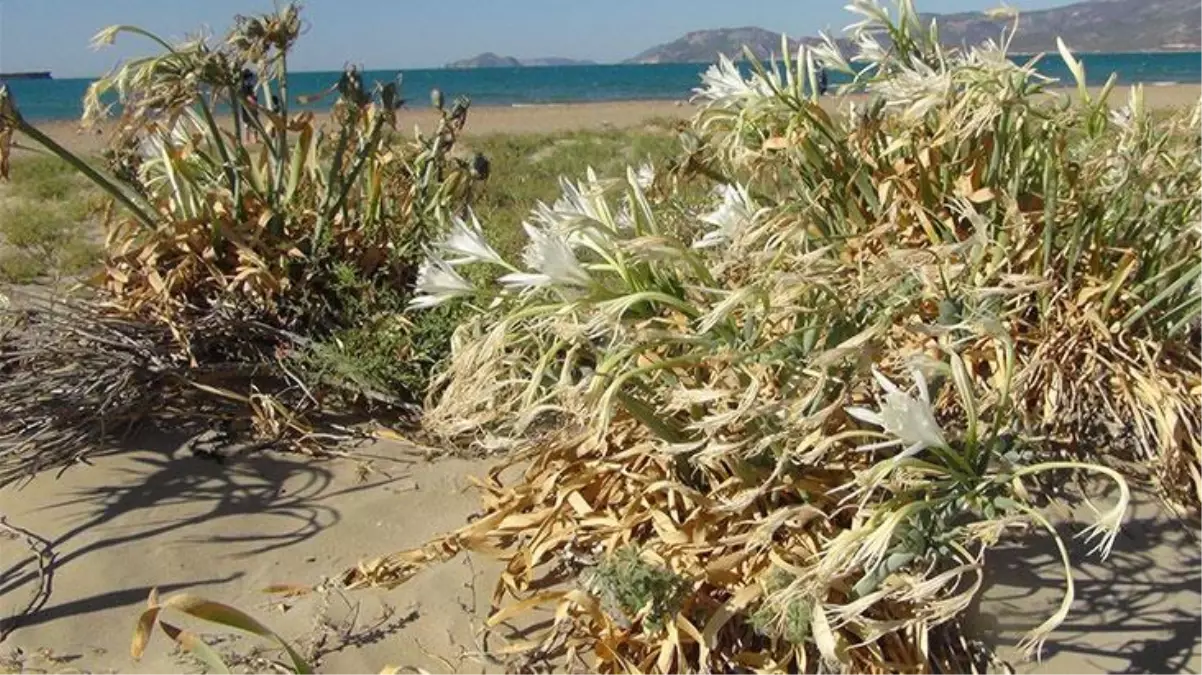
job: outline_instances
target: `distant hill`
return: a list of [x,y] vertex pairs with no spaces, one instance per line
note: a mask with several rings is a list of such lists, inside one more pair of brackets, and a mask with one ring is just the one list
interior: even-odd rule
[[[1019,30],[1011,44],[1011,52],[1028,53],[1056,50],[1056,37],[1061,37],[1076,52],[1113,52],[1192,51],[1202,49],[1202,0],[1088,0],[1083,2],[1047,10],[1023,12],[1020,16]],[[997,38],[1006,22],[992,19],[978,12],[923,16],[925,20],[937,17],[941,41],[950,44],[977,44],[988,38]]]
[[481,68],[536,66],[555,66],[592,65],[593,61],[587,61],[553,57],[525,59],[519,59],[509,56],[503,56],[490,52],[485,52],[474,57],[447,63],[446,68],[458,69]]
[[507,67],[520,67],[522,63],[515,58],[506,56],[501,56],[492,52],[486,52],[473,57],[456,61],[446,64],[446,68],[484,68]]
[[[774,54],[779,56],[781,49],[781,34],[758,27],[748,27],[701,30],[688,33],[677,40],[650,48],[629,59],[624,63],[652,64],[657,63],[701,63],[715,61],[718,54],[725,54],[732,58],[741,58],[745,44],[758,59],[764,60]],[[789,50],[794,53],[799,47],[799,40],[789,39]]]
[[[1055,37],[1062,36],[1075,52],[1189,51],[1202,49],[1202,0],[1087,0],[1082,2],[1053,9],[1021,13],[1019,32],[1011,46],[1013,53],[1055,51]],[[741,27],[693,31],[674,41],[650,48],[628,59],[626,63],[712,63],[720,52],[734,58],[741,56],[743,45],[747,45],[759,60],[780,52],[780,33],[757,27]],[[997,39],[1009,21],[992,19],[979,11],[939,15],[923,14],[924,23],[937,18],[941,40],[948,45],[977,44],[987,39]],[[799,41],[790,39],[790,52],[797,49]],[[810,44],[817,38],[808,37],[800,39]]]
[[583,60],[554,57],[546,57],[542,58],[519,59],[521,65],[533,67],[540,66],[566,66],[589,65],[596,65],[596,62],[589,60]]

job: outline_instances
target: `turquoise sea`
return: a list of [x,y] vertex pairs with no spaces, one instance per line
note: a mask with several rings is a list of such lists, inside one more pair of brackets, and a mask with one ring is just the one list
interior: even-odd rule
[[[462,94],[470,97],[475,105],[527,105],[556,103],[658,99],[687,100],[708,64],[658,64],[654,65],[612,65],[476,69],[470,70],[427,69],[422,70],[366,71],[365,80],[389,81],[401,74],[403,93],[418,106],[426,106],[430,89],[441,88],[449,100]],[[1202,83],[1202,53],[1143,53],[1139,54],[1081,54],[1091,84],[1102,85],[1112,72],[1117,74],[1120,83]],[[23,114],[30,120],[68,120],[80,117],[82,97],[90,81],[86,79],[14,80],[8,83]],[[290,93],[299,95],[320,92],[338,79],[338,72],[303,72],[290,75]],[[1040,62],[1041,73],[1071,84],[1072,78],[1059,56],[1050,53]],[[328,99],[305,107],[318,110],[330,103]],[[1016,61],[1025,61],[1027,57],[1014,57]],[[832,85],[840,80],[832,76]]]

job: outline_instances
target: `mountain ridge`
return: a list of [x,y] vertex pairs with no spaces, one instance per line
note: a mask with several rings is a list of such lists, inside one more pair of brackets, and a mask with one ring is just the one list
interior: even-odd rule
[[[1011,43],[1011,53],[1055,52],[1057,37],[1061,37],[1075,52],[1137,53],[1195,51],[1202,49],[1201,0],[1085,0],[1070,5],[1020,13],[1018,31]],[[741,58],[744,43],[761,61],[781,52],[781,33],[756,26],[693,30],[673,41],[652,46],[622,63],[712,63],[721,52],[732,58]],[[983,12],[959,12],[943,14],[921,14],[924,24],[936,19],[942,43],[949,45],[978,44],[987,39],[997,40],[1013,20],[992,18]],[[789,38],[789,50],[794,53],[802,42],[812,44],[820,40],[815,37]],[[838,41],[844,49],[850,44],[841,37]]]
[[[1086,0],[1061,7],[1021,13],[1017,32],[1010,44],[1010,51],[1016,53],[1052,52],[1056,50],[1056,38],[1060,36],[1074,52],[1093,53],[1135,53],[1197,51],[1202,49],[1202,0]],[[975,44],[990,38],[997,39],[1009,20],[993,19],[980,12],[921,15],[924,21],[937,19],[942,41],[948,45]]]
[[[1010,42],[1010,53],[1029,54],[1056,51],[1056,37],[1061,37],[1075,53],[1141,53],[1202,51],[1202,0],[1083,0],[1069,5],[1020,13],[1017,33]],[[720,54],[742,60],[744,44],[759,60],[766,60],[781,52],[781,33],[758,26],[742,26],[689,31],[675,40],[652,46],[621,62],[626,64],[685,63],[713,63]],[[988,39],[998,40],[1013,21],[974,11],[920,15],[922,23],[937,20],[941,42],[950,46],[978,44]],[[456,69],[472,68],[595,65],[593,61],[552,57],[525,59],[485,52],[473,57],[448,63],[445,67]],[[788,39],[788,50],[794,54],[801,44],[814,44],[821,41],[819,37],[803,36]],[[851,43],[841,37],[835,40],[846,52]]]

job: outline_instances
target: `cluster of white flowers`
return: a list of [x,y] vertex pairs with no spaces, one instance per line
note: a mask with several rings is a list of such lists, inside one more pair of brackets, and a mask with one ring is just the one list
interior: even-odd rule
[[903,115],[910,119],[921,119],[929,112],[950,98],[953,92],[953,79],[950,71],[945,68],[936,69],[924,63],[917,62],[910,68],[902,69],[869,84],[868,88],[870,92],[880,95],[885,101],[886,108],[904,108]]
[[694,90],[697,98],[718,106],[727,107],[742,105],[772,96],[773,85],[780,87],[779,77],[770,71],[767,75],[777,81],[770,83],[758,75],[753,73],[750,78],[744,78],[735,63],[725,55],[719,55],[718,63],[711,65],[701,77],[703,86]]
[[[452,217],[452,227],[446,238],[438,244],[436,251],[430,252],[420,268],[416,282],[417,295],[409,302],[412,308],[427,308],[436,306],[452,299],[472,294],[476,289],[454,268],[459,265],[475,263],[488,263],[509,266],[488,243],[475,214],[469,211],[467,220],[456,216]],[[448,260],[447,255],[458,256]]]
[[582,225],[586,226],[597,223],[607,223],[609,219],[609,207],[605,197],[608,184],[598,179],[594,170],[590,166],[586,172],[586,180],[574,183],[562,176],[559,181],[562,194],[550,208],[540,202],[536,208],[536,217],[546,225],[568,232]]
[[[417,295],[409,305],[414,308],[433,307],[452,299],[473,294],[476,290],[456,269],[459,265],[478,263],[497,265],[509,271],[497,280],[505,289],[521,291],[549,286],[568,288],[588,288],[594,280],[575,252],[580,246],[594,246],[608,238],[602,233],[614,223],[605,196],[607,186],[590,167],[584,180],[576,183],[561,178],[562,195],[552,206],[539,202],[523,227],[529,240],[523,255],[524,271],[510,264],[487,242],[479,221],[470,210],[467,218],[453,217],[450,232],[428,255],[419,272],[416,285]],[[641,175],[653,175],[651,168],[646,166]]]

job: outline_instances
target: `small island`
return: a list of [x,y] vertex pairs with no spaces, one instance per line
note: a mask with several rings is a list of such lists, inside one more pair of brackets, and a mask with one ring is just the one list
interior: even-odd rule
[[449,69],[500,68],[555,66],[597,65],[593,61],[572,59],[556,57],[546,57],[526,59],[520,59],[510,56],[502,56],[492,52],[485,52],[477,56],[448,63],[445,67]]
[[7,80],[47,80],[52,79],[50,71],[25,71],[23,72],[0,72],[0,81]]

